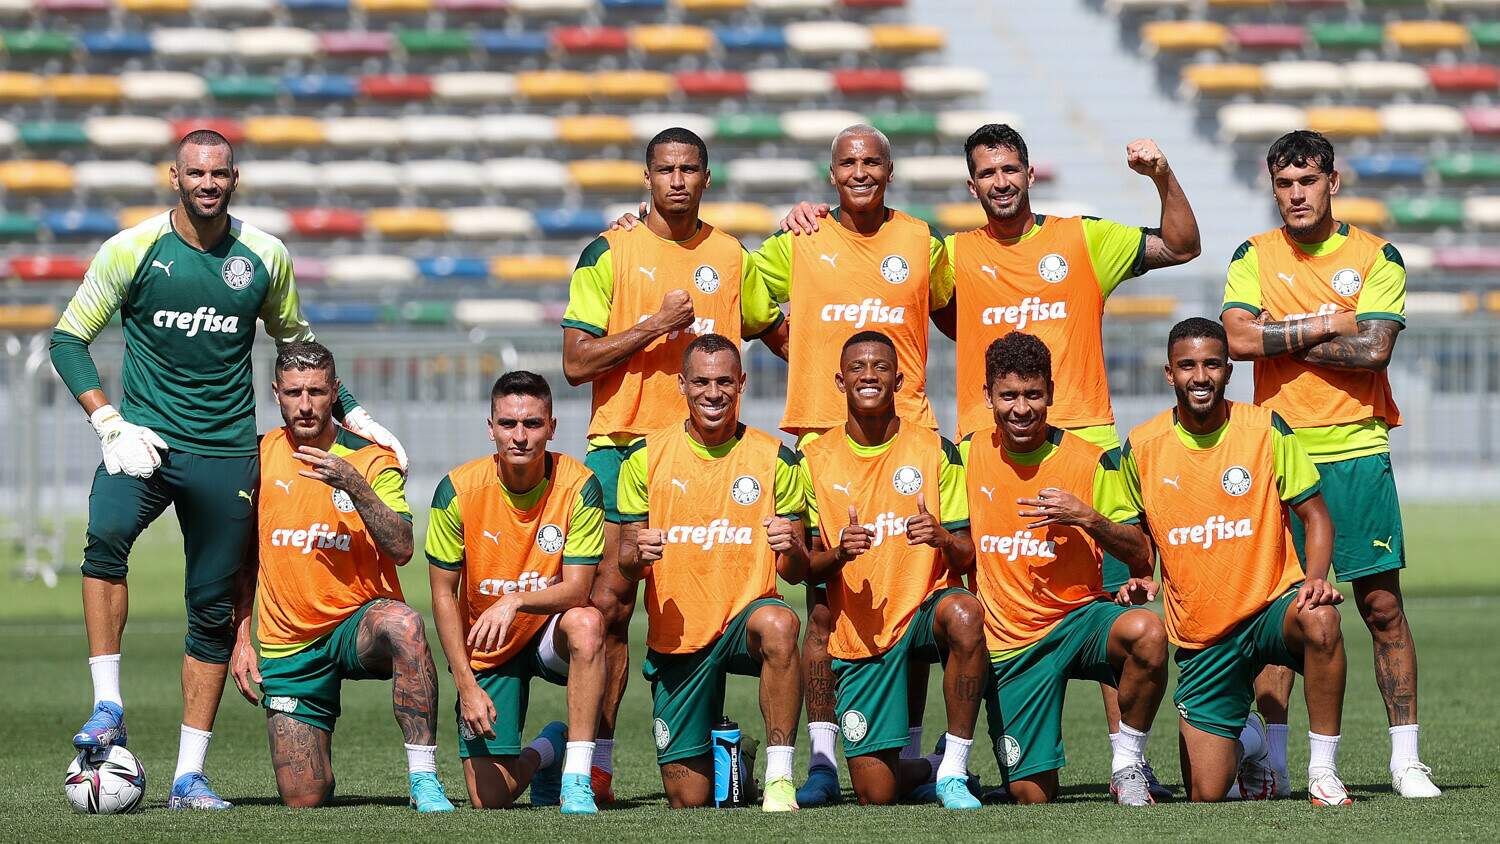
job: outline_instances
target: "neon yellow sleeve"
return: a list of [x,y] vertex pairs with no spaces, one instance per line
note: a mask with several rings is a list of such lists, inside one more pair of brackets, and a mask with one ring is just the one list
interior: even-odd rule
[[953,298],[955,286],[954,270],[946,240],[933,229],[930,240],[929,293],[929,310],[935,311],[947,306]]
[[1139,518],[1147,515],[1144,507],[1138,468],[1128,437],[1121,451],[1120,466],[1117,480],[1122,497],[1122,501],[1137,513]]
[[234,233],[241,244],[252,251],[261,262],[269,277],[269,286],[258,315],[264,326],[265,333],[280,346],[290,342],[313,340],[314,334],[302,311],[294,279],[293,262],[285,245],[280,239],[241,221]]
[[142,258],[155,240],[155,231],[147,232],[138,228],[124,231],[111,238],[100,247],[85,274],[82,282],[55,327],[90,344],[106,326],[122,304]]
[[807,494],[801,473],[798,468],[802,456],[794,450],[784,445],[780,448],[774,476],[775,511],[777,515],[800,520],[807,508]]
[[1273,413],[1274,439],[1274,461],[1279,495],[1284,502],[1295,505],[1320,492],[1320,475],[1297,436],[1279,415]]
[[958,447],[945,438],[941,438],[942,455],[939,482],[940,513],[939,518],[945,530],[968,529],[970,522],[970,515],[967,497],[967,479],[965,466]]
[[960,460],[967,472],[967,464],[970,458],[972,439],[972,434],[963,437],[965,438],[957,445]]
[[818,531],[818,508],[817,499],[810,473],[809,464],[804,454],[799,452],[797,455],[798,461],[796,465],[799,481],[805,493],[805,504],[806,522],[810,530],[814,532]]
[[769,291],[749,252],[742,250],[741,291],[740,295],[742,335],[745,339],[754,339],[775,328],[785,317]]
[[1221,313],[1233,308],[1239,308],[1258,316],[1262,309],[1261,282],[1257,253],[1251,243],[1247,240],[1237,248],[1229,265]]
[[405,495],[405,474],[396,468],[388,468],[379,472],[372,482],[371,486],[378,498],[392,510],[410,522],[412,518],[411,511]]
[[791,235],[784,232],[778,232],[766,238],[758,249],[751,256],[762,282],[776,303],[783,304],[789,302],[792,270],[792,256]]
[[1383,319],[1405,323],[1406,273],[1402,257],[1394,245],[1386,244],[1380,257],[1376,259],[1360,292],[1356,310],[1356,320]]
[[644,438],[639,438],[632,443],[620,468],[617,492],[617,509],[621,522],[645,521],[649,513],[649,466],[647,459],[646,442]]
[[460,503],[450,476],[445,476],[434,492],[429,517],[424,550],[431,564],[449,570],[461,570],[465,557],[462,517]]
[[614,275],[608,240],[602,235],[597,237],[582,251],[570,281],[568,305],[562,323],[563,328],[577,328],[598,338],[607,334],[612,304]]
[[562,553],[562,563],[596,565],[602,558],[604,543],[603,525],[604,517],[602,487],[596,476],[591,476],[579,491],[574,503]]
[[1100,286],[1102,296],[1107,299],[1123,281],[1143,274],[1146,233],[1144,229],[1098,218],[1084,217],[1082,223],[1086,244],[1095,275]]
[[1140,512],[1130,499],[1122,481],[1120,467],[1121,459],[1119,449],[1113,449],[1101,455],[1100,460],[1096,468],[1093,481],[1093,496],[1092,505],[1096,511],[1112,522],[1124,524],[1136,523],[1140,521]]

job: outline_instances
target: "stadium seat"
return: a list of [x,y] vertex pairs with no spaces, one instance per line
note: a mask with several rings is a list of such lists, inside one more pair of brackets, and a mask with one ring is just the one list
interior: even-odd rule
[[618,10],[623,11],[640,11],[665,9],[667,5],[667,0],[600,0],[600,5],[606,12]]
[[409,115],[399,119],[403,144],[409,147],[448,147],[472,144],[477,139],[478,123],[475,118],[449,115]]
[[1423,94],[1429,90],[1430,82],[1424,69],[1416,64],[1400,62],[1368,61],[1353,61],[1343,65],[1345,84],[1357,92],[1376,94],[1386,94],[1404,92]]
[[144,16],[159,15],[182,15],[190,11],[192,0],[118,0],[120,8],[127,13]]
[[352,0],[351,5],[355,8],[370,14],[412,15],[427,12],[431,7],[431,0]]
[[143,162],[127,161],[82,161],[73,166],[75,182],[80,190],[108,194],[147,194],[162,190],[166,187],[160,180],[158,172],[154,167]]
[[64,281],[76,283],[80,282],[87,271],[89,263],[87,259],[61,256],[39,255],[26,256],[14,256],[10,262],[10,274],[26,282],[39,281]]
[[[536,323],[542,320],[544,311],[543,306],[535,301],[519,299],[462,299],[455,302],[453,309],[453,321],[465,326],[523,325]],[[536,279],[542,281],[566,282],[567,275],[546,279]]]
[[419,273],[425,278],[433,281],[459,283],[488,282],[490,278],[489,261],[483,258],[467,257],[442,256],[416,259]]
[[233,212],[234,216],[276,237],[285,237],[291,232],[290,215],[279,207],[267,206],[235,205]]
[[900,8],[906,5],[906,0],[838,0],[844,8],[869,9]]
[[1430,83],[1435,90],[1445,93],[1491,92],[1500,87],[1500,67],[1488,64],[1462,64],[1445,66],[1430,66],[1426,70]]
[[195,0],[194,5],[195,9],[216,20],[224,17],[243,18],[266,18],[272,16],[278,7],[276,0]]
[[170,27],[159,27],[151,31],[152,48],[155,54],[170,61],[198,60],[233,55],[234,47],[233,36],[229,30],[197,27],[186,28]]
[[73,209],[64,211],[49,211],[42,214],[42,226],[50,232],[54,238],[92,238],[99,239],[108,238],[120,230],[115,214],[100,210]]
[[575,260],[560,256],[508,256],[494,258],[490,264],[490,273],[495,279],[506,282],[564,282],[571,276]]
[[1500,154],[1481,152],[1439,156],[1432,161],[1434,171],[1446,183],[1491,183],[1500,182]]
[[1337,92],[1345,86],[1344,75],[1341,66],[1332,62],[1314,61],[1267,62],[1262,68],[1264,86],[1267,93],[1295,96]]
[[715,134],[720,140],[750,142],[778,140],[785,136],[780,114],[764,113],[762,114],[721,114],[716,121]]
[[592,146],[615,143],[629,143],[633,137],[633,130],[627,117],[607,115],[585,115],[573,117],[559,117],[556,122],[558,138],[562,141],[570,144]]
[[76,43],[71,33],[36,29],[11,30],[0,33],[0,44],[8,56],[35,58],[63,57],[75,51]]
[[700,208],[700,217],[706,222],[737,236],[764,236],[777,228],[777,219],[769,207],[758,203],[738,202],[704,202]]
[[451,302],[443,301],[405,301],[398,304],[387,305],[382,314],[382,321],[411,324],[449,325],[453,320],[453,306]]
[[191,104],[202,100],[208,92],[208,87],[203,78],[194,74],[175,72],[146,71],[121,73],[120,80],[124,99],[130,102],[161,104],[176,103]]
[[816,176],[816,170],[811,162],[797,159],[742,158],[728,162],[728,174],[730,183],[739,188],[753,190],[804,189],[811,185]]
[[365,57],[384,57],[391,52],[395,39],[391,33],[383,31],[334,31],[319,34],[319,50],[328,56],[352,58]]
[[349,5],[349,0],[281,0],[281,5],[290,13],[296,15],[307,15],[327,13],[338,13],[347,12]]
[[381,149],[400,145],[404,137],[404,131],[400,121],[392,118],[378,117],[344,117],[327,119],[321,123],[325,141],[330,147],[357,149]]
[[864,122],[864,116],[856,112],[833,110],[810,110],[806,111],[784,111],[780,116],[782,128],[788,138],[797,141],[810,143],[827,144],[842,130],[851,125]]
[[917,97],[945,98],[962,97],[976,97],[984,94],[989,84],[989,74],[977,68],[925,66],[909,67],[902,71],[903,86],[907,94]]
[[1307,39],[1307,31],[1303,26],[1296,24],[1237,24],[1230,27],[1230,38],[1239,50],[1301,50]]
[[22,144],[39,151],[76,146],[85,146],[89,144],[89,139],[82,124],[69,121],[27,121],[19,124],[19,139]]
[[1308,33],[1313,43],[1323,50],[1370,50],[1379,49],[1385,41],[1385,30],[1379,23],[1356,21],[1337,22],[1314,22],[1308,25]]
[[869,29],[873,49],[884,52],[901,53],[913,53],[942,50],[945,45],[945,33],[940,27],[893,24],[872,25]]
[[1404,20],[1387,24],[1385,33],[1388,41],[1402,49],[1418,51],[1425,51],[1462,48],[1470,43],[1470,32],[1462,25],[1456,22],[1435,20]]
[[72,169],[62,162],[41,160],[9,159],[0,162],[0,186],[7,191],[19,193],[55,193],[71,190],[75,183]]
[[402,187],[402,174],[400,166],[389,162],[362,160],[329,161],[318,168],[322,184],[352,195],[374,195],[395,193]]
[[505,147],[522,147],[533,144],[549,144],[557,141],[559,136],[556,119],[540,115],[515,114],[511,115],[488,115],[478,119],[478,139],[481,143]]
[[409,160],[401,165],[404,183],[428,195],[443,194],[470,194],[485,183],[485,171],[479,163],[464,160],[432,159],[428,160]]
[[710,51],[715,43],[713,33],[706,27],[682,25],[644,25],[631,28],[629,32],[630,43],[635,49],[650,55],[704,54]]
[[111,103],[122,99],[122,89],[118,78],[113,76],[74,74],[61,74],[43,78],[42,95],[63,103]]
[[55,325],[59,317],[59,310],[52,304],[32,304],[30,305],[8,305],[0,306],[0,329],[18,331],[37,331]]
[[429,56],[452,55],[459,56],[467,54],[474,49],[474,41],[471,33],[461,30],[432,30],[405,29],[396,31],[396,40],[408,56]]
[[231,76],[209,78],[206,86],[211,97],[216,100],[226,101],[236,101],[270,99],[276,98],[282,92],[282,82],[276,78],[263,76]]
[[1491,273],[1500,269],[1500,250],[1493,247],[1468,247],[1448,248],[1437,254],[1435,261],[1437,269],[1453,272],[1482,272]]
[[1109,318],[1142,319],[1168,319],[1177,312],[1178,302],[1175,297],[1160,295],[1137,295],[1127,294],[1111,296],[1105,303],[1105,312]]
[[781,100],[799,100],[825,95],[833,91],[833,76],[825,71],[811,69],[783,68],[751,70],[746,75],[750,92],[757,97]]
[[1435,267],[1435,252],[1431,247],[1410,243],[1405,243],[1398,247],[1409,276],[1429,271]]
[[509,7],[516,12],[525,15],[566,17],[575,18],[592,10],[595,0],[509,0]]
[[1475,46],[1482,50],[1492,50],[1500,46],[1500,21],[1476,21],[1469,24],[1469,33]]
[[1185,10],[1192,6],[1193,0],[1105,0],[1104,8],[1114,15],[1131,15],[1168,9]]
[[89,143],[101,150],[163,150],[174,141],[171,124],[167,121],[156,117],[123,115],[94,117],[85,121],[83,129]]
[[36,100],[41,98],[45,92],[43,77],[29,73],[7,72],[0,72],[0,101],[7,102],[23,102]]
[[1457,315],[1471,312],[1477,308],[1477,297],[1471,293],[1464,293],[1429,291],[1411,291],[1406,298],[1406,311],[1409,315],[1418,316],[1432,315],[1436,316]]
[[636,160],[575,160],[565,164],[573,184],[586,191],[618,191],[625,190],[644,191],[643,163]]
[[749,85],[747,77],[743,73],[731,71],[678,72],[674,77],[679,91],[690,97],[741,97],[749,94]]
[[570,183],[570,177],[564,164],[555,160],[536,158],[497,158],[483,162],[488,184],[501,191],[523,193],[558,192],[564,190]]
[[716,27],[713,31],[716,40],[722,49],[729,51],[742,50],[763,53],[773,53],[787,49],[788,45],[784,31],[778,27]]
[[1462,212],[1464,218],[1470,225],[1483,230],[1493,230],[1500,229],[1500,197],[1486,196],[1482,197],[1470,197],[1464,200]]
[[405,285],[417,281],[419,277],[415,263],[411,258],[395,255],[341,255],[330,257],[326,262],[326,284],[378,288],[391,285]]
[[766,14],[797,15],[828,10],[834,7],[836,0],[750,0],[750,8]]
[[486,240],[523,240],[535,237],[538,232],[533,214],[523,209],[507,207],[470,207],[445,210],[449,237]]
[[538,31],[516,31],[486,30],[476,34],[475,40],[478,48],[491,55],[516,57],[535,56],[545,56],[550,48],[549,38],[546,32]]
[[310,30],[292,27],[248,27],[235,30],[233,37],[233,48],[240,58],[252,62],[277,62],[300,59],[310,59],[316,57],[321,49],[318,34]]
[[307,162],[284,160],[253,160],[240,163],[241,179],[241,189],[277,191],[310,191],[323,183],[319,170]]
[[270,146],[313,146],[323,143],[325,139],[323,122],[314,118],[293,116],[248,117],[244,123],[247,140],[254,144]]
[[1250,64],[1215,64],[1190,65],[1181,71],[1182,91],[1186,96],[1222,96],[1246,93],[1258,93],[1265,88],[1265,78],[1261,66]]
[[1385,132],[1398,138],[1424,138],[1461,135],[1466,129],[1462,112],[1451,106],[1430,104],[1391,104],[1380,107],[1380,120]]
[[835,88],[842,94],[848,96],[899,95],[904,91],[904,81],[901,71],[878,69],[845,69],[832,71]]
[[293,258],[294,273],[299,285],[314,284],[321,284],[327,280],[327,263],[323,259],[304,255],[298,255]]
[[282,82],[282,86],[286,93],[297,99],[320,99],[335,100],[356,98],[359,93],[359,81],[354,77],[345,75],[313,74],[302,76],[288,76]]
[[1500,107],[1492,106],[1478,106],[1465,109],[1464,118],[1469,131],[1475,135],[1486,136],[1500,135]]
[[987,219],[983,210],[975,201],[956,203],[944,203],[937,206],[935,210],[938,228],[946,232],[959,232],[975,229],[986,225]]
[[706,141],[712,141],[715,136],[716,125],[714,119],[704,114],[686,113],[644,113],[631,115],[628,119],[630,123],[632,140],[639,142],[647,142],[662,130],[672,127],[682,127],[690,130]]
[[493,102],[512,99],[517,94],[517,85],[514,75],[507,73],[473,72],[435,73],[433,80],[435,99],[446,102],[473,103]]
[[366,227],[388,238],[407,239],[444,236],[447,230],[447,218],[439,209],[402,207],[400,208],[375,208],[368,211],[365,218]]
[[1307,109],[1305,113],[1306,127],[1337,138],[1343,138],[1379,135],[1382,130],[1381,112],[1373,108],[1351,106],[1347,107],[1316,107]]
[[982,125],[993,123],[1009,125],[1019,130],[1023,128],[1021,115],[1011,112],[976,110],[948,110],[937,113],[938,132],[942,138],[953,140],[964,140]]
[[789,49],[794,53],[813,56],[834,56],[867,52],[873,47],[873,39],[868,28],[859,24],[846,21],[831,20],[827,21],[805,21],[788,23],[783,31]]
[[1164,51],[1169,52],[1187,52],[1212,49],[1223,49],[1229,46],[1229,31],[1224,25],[1216,22],[1197,20],[1153,21],[1141,26],[1140,36],[1149,53]]
[[15,213],[0,214],[0,240],[9,241],[25,241],[34,240],[40,229],[40,221],[31,215]]
[[1349,157],[1344,168],[1346,172],[1352,172],[1359,181],[1369,180],[1390,181],[1419,181],[1424,177],[1427,167],[1427,160],[1421,156],[1393,155],[1358,155]]
[[868,118],[870,123],[890,137],[934,137],[938,135],[938,119],[936,114],[923,111],[902,111],[900,112],[879,112],[870,114]]
[[[118,215],[118,221],[121,229],[130,228],[141,223],[150,218],[167,211],[167,207],[160,205],[146,205],[142,206],[126,206],[121,208]],[[233,213],[238,214],[238,209]]]
[[518,73],[516,77],[518,94],[525,99],[541,101],[580,100],[588,98],[593,89],[592,79],[588,74],[572,71],[534,71]]
[[11,121],[0,120],[0,148],[8,148],[12,147],[19,142],[19,130]]
[[136,32],[109,30],[84,32],[80,34],[79,41],[85,52],[92,56],[122,58],[148,56],[152,53],[151,36],[146,32]]
[[565,53],[591,54],[623,52],[630,48],[629,36],[625,30],[613,27],[601,26],[566,26],[554,28],[550,33],[551,45],[556,49]]
[[1391,222],[1394,226],[1405,229],[1420,229],[1457,228],[1462,226],[1464,218],[1463,204],[1458,200],[1444,198],[1423,197],[1410,199],[1397,199],[1390,201],[1388,205]]
[[432,79],[425,75],[369,75],[361,77],[359,81],[361,95],[369,99],[387,101],[405,101],[430,99],[433,92]]
[[1224,106],[1218,110],[1219,136],[1229,142],[1264,140],[1273,139],[1286,132],[1305,127],[1305,115],[1303,109],[1288,105],[1260,103],[1237,103]]
[[381,307],[373,303],[353,302],[311,302],[304,305],[304,314],[309,321],[321,326],[330,324],[353,325],[373,325],[379,322],[384,314]]
[[295,209],[287,213],[291,230],[298,236],[310,238],[347,238],[360,236],[364,230],[364,216],[359,212],[352,209],[319,207],[313,208]]
[[898,170],[901,182],[925,188],[948,189],[964,184],[968,176],[967,163],[962,155],[951,155],[947,156],[925,156],[903,157],[900,161]]
[[670,74],[652,71],[633,70],[631,71],[602,71],[594,74],[592,80],[592,91],[595,96],[608,100],[622,101],[631,100],[666,99],[676,92],[675,82]]
[[544,237],[583,237],[597,234],[607,229],[608,221],[599,210],[580,208],[559,208],[537,211],[535,215],[537,225]]

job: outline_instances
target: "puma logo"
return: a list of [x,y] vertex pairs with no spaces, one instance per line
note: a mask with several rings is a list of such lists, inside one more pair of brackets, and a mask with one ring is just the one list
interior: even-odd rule
[[656,266],[648,270],[648,269],[642,266],[638,266],[639,272],[649,278],[654,282],[655,278]]
[[291,492],[292,481],[288,480],[276,480],[274,482],[276,486],[281,487],[289,496]]
[[249,502],[253,504],[253,493],[249,492],[245,490],[238,490],[237,493],[238,497],[243,498]]
[[832,489],[837,492],[841,492],[848,496],[852,497],[852,493],[849,486],[846,484],[836,484],[838,483],[832,485]]
[[152,263],[152,267],[161,269],[169,278],[171,275],[171,266],[175,263],[175,259],[164,264],[163,264],[158,260],[153,259]]
[[483,537],[490,540],[498,546],[500,536],[487,530],[483,530],[482,533]]
[[980,265],[980,271],[989,275],[994,280],[998,280],[996,269],[989,265]]
[[1164,476],[1162,479],[1163,484],[1172,486],[1180,491],[1180,475],[1169,478]]
[[683,494],[687,494],[687,482],[675,478],[671,480],[672,485],[680,490]]
[[820,260],[828,262],[830,266],[836,269],[836,260],[838,256],[838,252],[831,255],[827,254],[820,254]]
[[984,486],[980,486],[979,491],[986,495],[987,499],[993,501],[994,488]]
[[1295,281],[1295,276],[1278,272],[1277,277],[1289,286],[1293,285]]
[[1387,540],[1383,541],[1376,539],[1372,541],[1372,547],[1383,548],[1389,553],[1394,553],[1390,543],[1393,536],[1388,536]]

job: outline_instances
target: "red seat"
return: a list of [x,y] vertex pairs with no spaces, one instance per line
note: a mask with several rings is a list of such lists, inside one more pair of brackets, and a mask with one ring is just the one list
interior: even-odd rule
[[1231,39],[1242,49],[1300,49],[1305,44],[1306,32],[1302,26],[1293,24],[1239,24],[1230,27]]
[[172,138],[177,141],[184,137],[190,132],[201,129],[208,129],[217,132],[233,145],[238,145],[244,140],[245,136],[244,128],[239,121],[228,118],[188,118],[173,121],[171,125],[172,129]]
[[679,73],[674,76],[680,92],[688,96],[718,96],[723,97],[748,95],[748,78],[742,73],[727,71],[697,71]]
[[1473,107],[1465,110],[1464,114],[1465,122],[1472,133],[1480,135],[1500,135],[1500,107],[1486,106],[1488,107]]
[[902,73],[897,70],[865,69],[837,70],[832,73],[835,86],[843,95],[867,95],[900,94],[904,89]]
[[373,99],[386,100],[417,100],[430,98],[433,93],[433,84],[430,77],[421,75],[373,75],[360,78],[360,95]]
[[1427,73],[1434,88],[1440,91],[1455,92],[1464,92],[1493,90],[1500,86],[1500,67],[1483,64],[1465,64],[1449,66],[1431,66],[1427,68]]
[[590,53],[623,52],[629,48],[629,37],[624,29],[609,27],[560,27],[552,31],[551,41],[554,47],[569,53]]
[[1437,269],[1455,271],[1492,271],[1500,268],[1500,248],[1486,247],[1458,247],[1439,252],[1434,258]]
[[361,235],[364,228],[363,216],[355,210],[334,208],[305,208],[291,210],[288,214],[292,228],[297,234],[308,237],[348,237]]
[[335,56],[358,57],[363,56],[382,57],[390,54],[394,39],[391,33],[375,31],[336,31],[319,34],[320,50],[327,55]]
[[299,284],[308,283],[320,283],[326,278],[327,272],[325,263],[322,259],[300,256],[293,259],[293,269],[296,280]]
[[81,258],[61,256],[34,255],[32,256],[18,256],[11,259],[10,264],[11,273],[25,282],[51,282],[60,281],[81,282],[89,266],[89,261]]
[[1032,165],[1036,181],[1043,182],[1048,182],[1056,179],[1056,166],[1050,163],[1039,163],[1033,162]]

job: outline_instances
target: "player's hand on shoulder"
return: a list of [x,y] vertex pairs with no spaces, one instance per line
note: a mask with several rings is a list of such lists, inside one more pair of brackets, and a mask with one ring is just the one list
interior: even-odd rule
[[1311,609],[1321,606],[1335,606],[1343,601],[1343,596],[1337,589],[1324,578],[1308,578],[1299,588],[1297,597],[1294,604],[1297,609]]
[[847,562],[859,556],[871,548],[873,538],[871,530],[862,524],[859,519],[856,508],[851,504],[848,509],[848,515],[849,523],[841,528],[836,552],[840,560]]
[[680,331],[689,327],[693,324],[695,317],[694,305],[690,294],[685,289],[673,288],[664,294],[660,308],[655,316],[656,328],[662,333]]
[[763,523],[769,544],[773,551],[780,554],[789,552],[801,545],[801,531],[800,526],[784,516],[776,516],[765,519]]
[[1153,139],[1145,138],[1135,140],[1127,145],[1127,162],[1130,169],[1142,175],[1154,178],[1166,176],[1171,170],[1166,158]]
[[1160,585],[1152,578],[1136,578],[1132,577],[1123,584],[1114,597],[1115,603],[1126,607],[1143,605],[1154,600]]
[[612,231],[622,230],[629,231],[642,222],[649,209],[648,203],[643,201],[639,205],[637,215],[629,212],[624,213],[610,223],[608,229]]
[[299,470],[301,476],[322,481],[332,487],[348,492],[353,490],[366,483],[364,479],[347,460],[315,447],[303,445],[299,446],[293,457],[311,468]]
[[663,530],[658,528],[646,528],[638,531],[636,541],[639,557],[643,562],[654,562],[662,559],[665,541],[665,534]]
[[408,463],[407,453],[398,438],[388,429],[374,420],[370,413],[362,407],[356,407],[345,415],[344,424],[347,429],[356,434],[393,451],[403,472],[407,469]]
[[924,494],[918,493],[916,501],[917,514],[907,518],[905,526],[908,545],[926,544],[936,547],[945,539],[947,533],[934,515],[929,512],[926,506]]
[[819,218],[828,216],[831,207],[825,203],[814,204],[806,201],[800,201],[780,220],[780,227],[782,231],[790,232],[795,235],[806,234],[811,234],[819,230]]
[[152,429],[126,421],[113,406],[106,404],[97,409],[90,415],[89,420],[100,440],[102,455],[106,470],[111,475],[123,473],[131,477],[149,478],[162,463],[162,452],[169,450],[167,444]]

